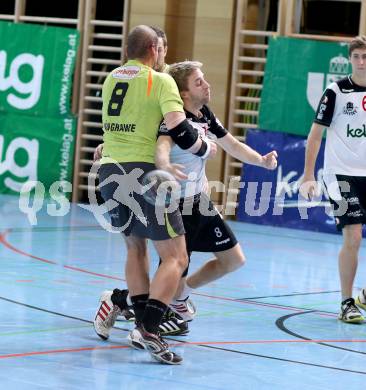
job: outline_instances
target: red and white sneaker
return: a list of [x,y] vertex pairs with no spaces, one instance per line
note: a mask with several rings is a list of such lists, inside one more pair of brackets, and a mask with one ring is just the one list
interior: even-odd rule
[[114,291],[105,291],[101,294],[100,301],[100,305],[96,313],[94,321],[94,329],[98,336],[105,340],[109,338],[111,328],[114,326],[117,316],[121,315],[121,311],[119,307],[112,302],[111,297]]
[[197,310],[194,304],[190,298],[189,297],[189,296],[183,300],[179,300],[173,299],[169,307],[172,311],[178,315],[183,321],[188,321],[186,322],[192,321],[194,317],[196,314]]

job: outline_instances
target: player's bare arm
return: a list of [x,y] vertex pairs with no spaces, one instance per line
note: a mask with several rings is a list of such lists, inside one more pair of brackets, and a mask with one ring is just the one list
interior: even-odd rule
[[317,185],[316,180],[314,174],[315,165],[316,161],[319,151],[321,143],[323,133],[325,126],[314,122],[312,125],[310,132],[308,136],[305,154],[305,159],[304,174],[300,184],[300,192],[303,197],[309,200],[313,198],[316,193],[316,189]]
[[173,145],[173,142],[170,136],[165,136],[161,135],[158,139],[156,147],[155,158],[155,164],[158,169],[162,169],[167,171],[173,175],[176,179],[181,180],[187,179],[189,177],[181,170],[185,168],[180,164],[175,164],[170,162],[170,155],[171,149]]
[[277,151],[272,151],[267,154],[263,156],[257,152],[247,145],[238,141],[238,140],[229,133],[228,133],[223,137],[218,139],[217,142],[225,151],[235,158],[242,162],[266,168],[272,170],[277,167]]

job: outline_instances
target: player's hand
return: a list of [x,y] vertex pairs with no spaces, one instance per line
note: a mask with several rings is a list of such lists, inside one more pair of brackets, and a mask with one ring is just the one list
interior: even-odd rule
[[211,159],[215,158],[215,157],[217,153],[217,144],[215,142],[208,140],[210,141],[206,141],[210,143],[210,151],[207,157],[207,159]]
[[312,200],[317,193],[317,183],[315,179],[314,175],[305,176],[305,174],[303,178],[300,182],[299,191],[302,196],[306,199],[310,201]]
[[277,165],[277,158],[278,156],[276,151],[274,150],[267,154],[263,156],[262,155],[263,161],[263,167],[268,168],[266,169],[272,170],[276,169]]
[[157,168],[162,169],[170,173],[178,180],[183,180],[188,179],[188,176],[183,172],[184,166],[180,164],[177,164],[171,163],[161,167],[159,167]]
[[96,148],[94,152],[93,159],[94,163],[95,162],[100,159],[102,158],[103,144],[99,144]]

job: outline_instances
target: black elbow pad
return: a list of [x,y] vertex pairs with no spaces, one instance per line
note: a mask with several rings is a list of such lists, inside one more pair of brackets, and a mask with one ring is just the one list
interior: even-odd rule
[[186,118],[185,120],[169,131],[168,133],[176,144],[182,149],[188,149],[193,146],[196,142],[198,138],[198,133],[189,123]]

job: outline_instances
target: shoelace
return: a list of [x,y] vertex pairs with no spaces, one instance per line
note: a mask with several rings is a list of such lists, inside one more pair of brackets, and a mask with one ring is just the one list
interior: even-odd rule
[[175,318],[175,313],[173,311],[169,310],[167,310],[162,319],[162,323],[163,322],[167,321],[173,318]]
[[346,314],[348,313],[351,314],[358,314],[359,311],[358,310],[355,306],[355,305],[349,302],[346,306],[343,311],[345,315]]
[[163,339],[161,336],[160,332],[156,333],[158,334],[151,334],[156,341],[164,348],[161,349],[168,349],[169,346],[168,345]]
[[194,315],[196,310],[192,302],[188,295],[188,297],[182,300],[176,300],[177,303],[172,303],[171,306],[175,308],[179,311],[183,312],[187,312],[193,315]]
[[[190,311],[189,309],[185,303],[185,302],[183,303],[177,303],[171,304],[172,307],[178,311],[182,313],[185,312],[191,313],[191,309]],[[178,300],[177,302],[179,302]]]

